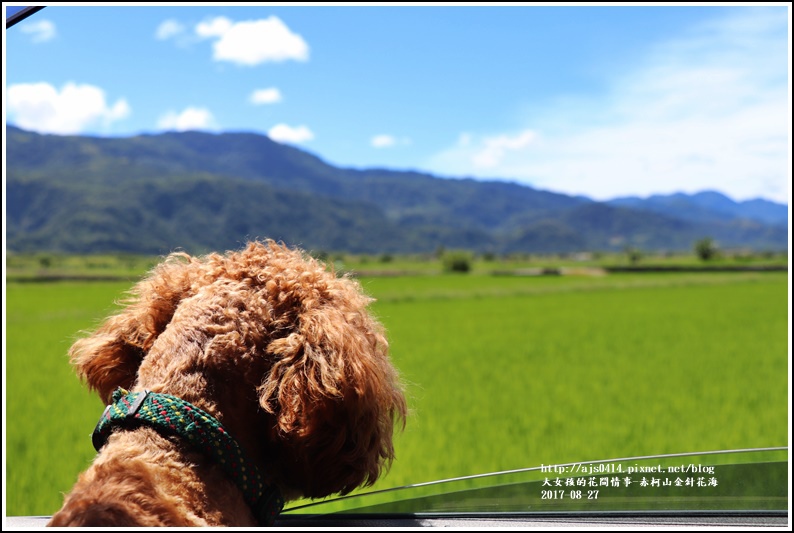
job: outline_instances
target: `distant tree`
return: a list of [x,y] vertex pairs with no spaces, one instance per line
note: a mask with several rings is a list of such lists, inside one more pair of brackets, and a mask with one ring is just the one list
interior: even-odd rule
[[642,252],[638,248],[632,247],[627,247],[625,251],[630,263],[633,265],[637,265],[642,257]]
[[472,257],[468,252],[462,251],[453,251],[445,253],[442,259],[443,265],[444,272],[467,273],[471,270]]
[[717,248],[715,243],[712,238],[706,237],[697,241],[694,246],[695,254],[703,261],[708,261],[714,258],[717,253]]

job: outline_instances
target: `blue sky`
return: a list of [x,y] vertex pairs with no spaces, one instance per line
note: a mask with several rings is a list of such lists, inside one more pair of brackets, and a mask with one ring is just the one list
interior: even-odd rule
[[473,5],[403,6],[149,5],[66,6],[61,4],[48,7],[6,32],[4,44],[4,111],[7,122],[44,133],[125,136],[169,130],[245,131],[262,133],[312,152],[335,166],[424,170],[440,176],[511,180],[542,189],[599,199],[715,189],[739,201],[759,197],[787,203],[791,195],[790,10],[784,3],[761,6],[601,6]]

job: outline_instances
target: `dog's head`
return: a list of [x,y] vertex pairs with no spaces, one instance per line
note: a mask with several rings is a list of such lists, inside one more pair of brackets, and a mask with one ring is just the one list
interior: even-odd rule
[[262,467],[264,476],[281,487],[287,497],[320,497],[372,484],[393,459],[392,427],[404,421],[406,406],[398,376],[388,357],[388,345],[382,328],[366,309],[370,301],[355,280],[336,276],[319,263],[298,251],[270,242],[253,242],[243,251],[197,258],[174,253],[133,288],[121,311],[104,322],[96,332],[74,343],[69,353],[80,377],[108,403],[114,388],[144,387],[157,392],[172,394],[211,409]]

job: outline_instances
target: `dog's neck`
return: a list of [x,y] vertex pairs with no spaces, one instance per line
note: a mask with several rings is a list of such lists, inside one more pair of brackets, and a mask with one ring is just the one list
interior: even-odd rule
[[130,392],[118,388],[113,394],[112,403],[107,406],[94,431],[92,438],[94,446],[99,452],[114,429],[144,426],[151,427],[163,435],[176,435],[215,461],[237,486],[256,517],[260,525],[271,525],[282,508],[284,502],[279,490],[274,486],[265,484],[257,467],[248,460],[237,442],[218,420],[196,406],[172,395],[153,393],[149,391]]
[[54,515],[48,526],[86,526],[109,525],[131,527],[175,526],[257,526],[257,521],[242,495],[225,473],[212,461],[176,437],[162,435],[152,428],[143,426],[131,430],[114,432],[89,469],[82,474],[59,512]]

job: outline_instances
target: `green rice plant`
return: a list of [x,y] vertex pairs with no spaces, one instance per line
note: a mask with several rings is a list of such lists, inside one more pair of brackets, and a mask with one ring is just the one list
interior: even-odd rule
[[[375,489],[471,474],[549,464],[654,454],[779,445],[787,443],[787,282],[785,273],[699,273],[695,274],[633,274],[590,277],[415,276],[360,279],[365,290],[377,299],[372,308],[387,329],[392,355],[406,383],[411,411],[405,431],[396,438],[397,461]],[[6,502],[8,515],[50,515],[94,455],[89,436],[104,406],[76,379],[65,354],[80,330],[91,329],[114,308],[114,303],[131,284],[123,282],[8,283],[6,331]]]
[[7,298],[5,381],[6,430],[5,435],[6,469],[6,504],[9,515],[27,515],[52,513],[60,506],[63,492],[67,491],[76,479],[76,473],[85,469],[94,455],[89,436],[103,407],[99,399],[86,391],[68,364],[67,350],[80,331],[97,325],[98,321],[114,308],[113,302],[130,286],[126,283],[110,283],[64,282],[60,283],[7,283]]
[[785,445],[787,426],[787,301],[785,276],[771,276],[748,283],[643,287],[550,292],[512,296],[396,300],[377,303],[376,310],[388,328],[394,358],[409,386],[413,411],[387,484],[395,485],[544,464],[690,451]]
[[137,278],[157,263],[161,259],[156,257],[122,253],[114,254],[79,255],[49,253],[23,254],[9,253],[6,260],[6,272],[7,280],[34,280],[46,277],[53,279],[79,279],[114,278],[128,280],[133,280]]

